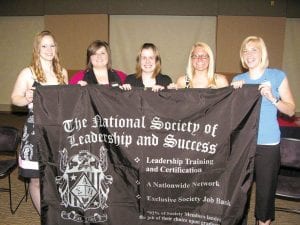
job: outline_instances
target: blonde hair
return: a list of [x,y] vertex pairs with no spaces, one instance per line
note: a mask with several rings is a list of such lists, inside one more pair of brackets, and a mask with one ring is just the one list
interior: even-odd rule
[[268,55],[267,48],[264,41],[261,37],[254,36],[250,36],[246,38],[245,38],[241,45],[240,52],[240,58],[242,66],[246,69],[249,69],[243,58],[243,53],[246,46],[249,42],[253,42],[256,46],[261,52],[261,61],[259,65],[260,67],[264,69],[268,67],[269,65],[269,60]]
[[211,49],[206,43],[202,42],[198,42],[193,45],[191,50],[190,51],[188,62],[186,70],[186,75],[190,82],[192,82],[193,77],[195,73],[195,70],[192,64],[192,57],[194,50],[198,47],[200,47],[204,49],[208,55],[209,57],[209,62],[207,74],[208,76],[208,87],[216,86],[216,80],[215,82],[216,77],[215,72],[214,58],[213,53]]
[[61,65],[60,65],[58,49],[57,43],[53,35],[50,31],[45,30],[37,34],[36,35],[34,39],[33,46],[32,60],[31,65],[30,65],[34,72],[36,76],[38,82],[44,83],[47,82],[46,77],[42,68],[41,62],[40,59],[40,48],[43,37],[48,36],[52,37],[54,41],[56,50],[55,53],[53,60],[52,59],[53,70],[59,83],[61,84],[65,84],[63,73],[63,69]]
[[136,77],[139,78],[142,76],[141,59],[141,55],[143,50],[146,49],[152,49],[154,53],[155,59],[155,69],[152,76],[154,79],[161,71],[161,58],[157,47],[152,43],[144,43],[141,47],[139,51],[138,55],[136,59]]

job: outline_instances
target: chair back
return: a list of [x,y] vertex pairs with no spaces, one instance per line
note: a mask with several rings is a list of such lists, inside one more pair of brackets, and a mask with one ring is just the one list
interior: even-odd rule
[[14,127],[4,126],[0,126],[0,152],[5,152],[9,153],[10,152],[16,152],[20,139],[18,131],[18,129]]
[[300,169],[300,139],[282,138],[281,141],[280,145],[281,161],[281,166],[294,168],[296,169]]
[[[24,184],[24,193],[23,197],[19,200],[14,208],[13,199],[15,199],[15,195],[12,194],[12,190],[16,189],[12,187],[12,181],[16,180],[16,178],[12,179],[12,173],[18,165],[17,154],[17,150],[20,139],[19,133],[17,128],[8,126],[0,126],[0,152],[1,156],[0,163],[0,178],[2,179],[7,178],[7,185],[3,187],[0,187],[0,192],[8,192],[9,196],[9,200],[10,210],[13,215],[16,212],[23,200],[27,201],[28,190],[28,186],[25,179]],[[2,180],[1,183],[2,185]]]
[[[279,172],[277,187],[275,196],[278,198],[282,198],[286,200],[291,200],[296,202],[300,201],[300,143],[300,139],[282,138],[280,145],[281,161],[280,174]],[[281,211],[291,213],[295,213],[300,214],[299,204],[294,206],[282,207],[276,206],[274,210]]]

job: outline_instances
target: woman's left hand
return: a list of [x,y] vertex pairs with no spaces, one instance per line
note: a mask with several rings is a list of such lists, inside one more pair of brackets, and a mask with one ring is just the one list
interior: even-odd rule
[[76,83],[82,86],[86,86],[88,83],[85,81],[81,80]]
[[268,82],[265,82],[261,84],[260,84],[258,89],[260,90],[261,95],[268,99],[268,100],[273,102],[273,101],[277,99],[273,96],[272,92],[272,88],[271,83],[267,81]]
[[132,88],[130,84],[122,84],[124,85],[119,85],[119,88],[122,90],[128,91],[133,89]]

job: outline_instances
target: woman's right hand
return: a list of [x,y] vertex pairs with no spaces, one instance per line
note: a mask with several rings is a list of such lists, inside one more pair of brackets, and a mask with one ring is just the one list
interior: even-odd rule
[[170,83],[167,87],[167,89],[176,89],[177,90],[178,89],[178,85],[175,83]]
[[234,89],[242,88],[242,87],[245,83],[245,81],[243,80],[238,80],[236,81],[232,81],[231,83],[231,87],[232,85]]
[[33,92],[35,88],[34,87],[30,89],[25,91],[25,96],[24,96],[28,104],[31,103],[32,103],[33,99]]

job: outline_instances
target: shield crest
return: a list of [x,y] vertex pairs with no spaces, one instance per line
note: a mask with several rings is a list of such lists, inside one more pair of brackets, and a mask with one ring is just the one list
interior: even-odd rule
[[109,190],[109,184],[112,184],[113,180],[112,175],[105,175],[104,173],[107,169],[107,152],[106,148],[102,146],[99,151],[99,157],[86,150],[82,150],[68,159],[68,153],[66,149],[60,150],[60,169],[63,174],[62,176],[56,176],[56,182],[59,187],[59,191],[61,198],[61,204],[67,207],[76,207],[85,211],[89,209],[95,209],[99,208],[104,209],[108,207],[107,202]]

